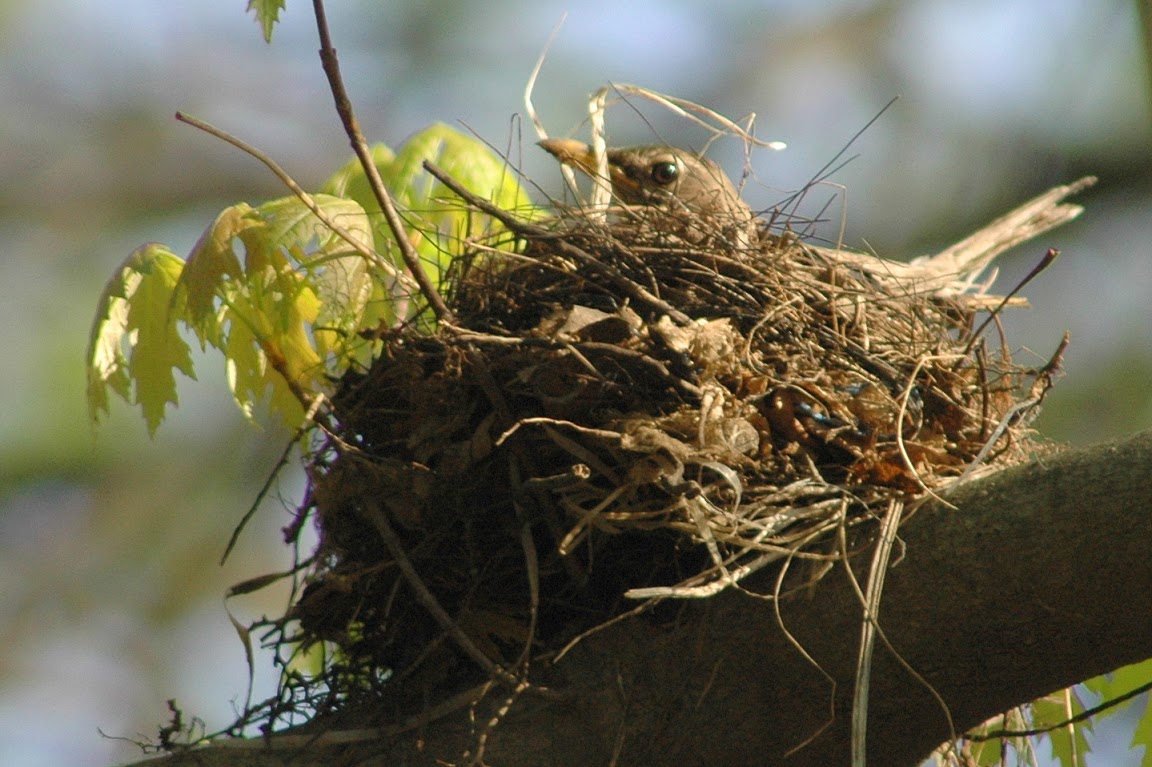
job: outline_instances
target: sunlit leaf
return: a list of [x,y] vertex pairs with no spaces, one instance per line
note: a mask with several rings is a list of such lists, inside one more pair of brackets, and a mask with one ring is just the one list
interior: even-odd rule
[[[1119,697],[1152,682],[1152,658],[1138,663],[1129,665],[1088,681],[1083,685],[1092,692],[1098,695],[1105,701]],[[1132,702],[1126,701],[1105,713],[1121,710]]]
[[460,255],[466,241],[489,237],[504,230],[503,225],[488,216],[469,209],[460,198],[423,169],[425,160],[433,162],[472,192],[508,210],[520,210],[527,219],[533,214],[533,206],[506,161],[479,140],[443,124],[434,124],[409,138],[399,149],[394,160],[383,173],[385,180],[411,216],[419,235],[418,248],[425,261],[434,264],[442,275],[450,260]]
[[271,408],[290,425],[297,425],[304,412],[305,405],[301,398],[314,393],[323,372],[319,357],[310,343],[306,326],[314,320],[319,307],[314,293],[284,261],[279,268],[271,264],[259,273],[246,275],[245,283],[230,290],[220,314],[220,325],[226,328],[224,348],[228,383],[238,407],[247,417],[252,418],[255,405],[268,397]]
[[[367,214],[356,201],[328,195],[316,195],[314,201],[326,218],[340,228],[340,235],[331,229],[296,197],[286,197],[260,206],[254,213],[265,221],[265,227],[246,230],[243,236],[248,252],[248,269],[254,267],[253,250],[265,248],[261,262],[270,260],[269,249],[285,249],[293,255],[297,267],[307,275],[307,281],[318,301],[313,338],[317,352],[322,358],[334,353],[338,365],[353,354],[348,347],[357,343],[357,332],[365,324],[365,313],[376,292],[374,283],[384,278],[357,249],[373,251],[373,237]],[[379,320],[374,317],[367,321],[371,324]]]
[[[355,247],[343,238],[344,233],[362,247],[371,249],[372,237],[367,215],[362,206],[353,200],[325,194],[313,196],[313,202],[326,219],[341,229],[341,233],[336,232],[297,197],[288,196],[262,204],[248,216],[257,217],[264,223],[258,230],[268,245],[282,247],[297,245],[309,251],[336,254],[355,254]],[[251,236],[254,230],[245,227],[243,235]]]
[[1145,695],[1145,710],[1138,723],[1131,743],[1132,747],[1143,747],[1144,751],[1140,767],[1152,767],[1152,699]]
[[[505,160],[480,141],[443,124],[435,124],[411,136],[394,155],[382,145],[372,149],[382,179],[395,200],[407,225],[408,238],[414,245],[435,280],[441,279],[449,263],[464,252],[468,240],[486,240],[486,245],[512,249],[512,237],[495,238],[506,230],[499,222],[466,207],[461,199],[423,169],[424,160],[429,160],[451,175],[472,192],[507,209],[519,211],[526,220],[538,213]],[[399,265],[391,232],[382,218],[379,205],[371,192],[365,175],[357,164],[348,164],[324,185],[325,192],[345,195],[359,202],[372,218],[378,251],[388,254]]]
[[[1053,757],[1059,761],[1063,767],[1072,767],[1083,763],[1083,758],[1090,750],[1086,735],[1091,729],[1090,720],[1050,730],[1049,735]],[[1055,693],[1033,702],[1031,709],[1033,719],[1032,726],[1036,728],[1050,727],[1083,712],[1084,708],[1073,688]]]
[[[1001,762],[1004,750],[1004,742],[1000,739],[992,739],[985,741],[981,741],[970,744],[969,751],[971,756],[980,767],[990,767]],[[989,728],[984,727],[977,730],[982,733]],[[1003,722],[997,722],[997,726],[1001,726]]]
[[190,253],[180,280],[180,290],[185,291],[189,323],[199,336],[201,341],[219,345],[218,333],[219,327],[215,320],[216,300],[227,280],[237,280],[241,278],[243,270],[234,250],[233,240],[259,223],[251,217],[252,208],[245,203],[239,203],[223,210],[201,236]]
[[327,668],[329,651],[326,643],[316,642],[305,648],[300,646],[293,652],[285,671],[297,673],[309,679],[315,679],[321,677]]
[[166,405],[177,403],[174,369],[189,377],[195,377],[188,346],[180,336],[176,324],[183,308],[174,294],[185,263],[162,245],[152,243],[137,249],[121,265],[103,291],[91,332],[88,354],[88,402],[94,419],[108,408],[108,388],[126,400],[134,394],[134,401],[141,406],[149,430],[152,434],[163,419]]
[[230,326],[223,347],[227,383],[237,405],[245,416],[252,420],[256,403],[263,397],[268,386],[268,359],[258,342],[258,337],[245,316],[244,309],[250,315],[251,307],[244,301],[237,299],[221,310],[221,324]]
[[286,0],[249,0],[247,10],[254,13],[257,21],[260,25],[264,39],[267,43],[271,42],[273,27],[278,20],[279,14],[285,7]]
[[[202,345],[223,351],[228,385],[240,410],[251,419],[259,402],[266,402],[291,425],[296,425],[308,404],[353,363],[368,364],[378,343],[362,330],[392,326],[415,315],[420,305],[397,255],[395,242],[358,162],[349,164],[332,176],[311,207],[292,195],[254,207],[241,202],[222,211],[200,237],[185,263],[161,246],[147,246],[133,254],[106,288],[93,329],[89,355],[89,401],[94,414],[108,411],[108,389],[127,399],[134,394],[152,431],[159,423],[167,403],[176,401],[173,369],[192,374],[188,348],[177,330],[182,323],[194,332]],[[476,194],[531,218],[535,210],[504,161],[482,143],[444,125],[435,125],[411,137],[395,154],[384,146],[374,148],[372,155],[408,226],[405,237],[415,245],[434,279],[442,279],[452,261],[472,248],[513,248],[515,241],[499,222],[470,210],[422,167],[425,160],[432,160]],[[282,4],[251,3],[249,7],[270,29]]]
[[[371,209],[373,198],[370,192],[363,169],[358,159],[354,158],[326,180],[321,191],[334,196],[351,198],[357,201],[366,209]],[[384,144],[375,144],[370,149],[372,160],[378,169],[387,167],[393,160],[395,156],[394,152]]]
[[[1086,687],[1106,701],[1112,700],[1128,694],[1152,682],[1152,658],[1142,662],[1126,666],[1108,674],[1092,679],[1085,683]],[[1152,767],[1152,697],[1146,692],[1141,695],[1122,702],[1104,712],[1100,716],[1107,716],[1125,709],[1134,703],[1139,703],[1144,709],[1133,736],[1131,744],[1133,748],[1142,747],[1144,751],[1141,767]]]
[[101,412],[108,413],[108,388],[124,399],[129,401],[131,394],[131,382],[127,371],[128,361],[125,351],[125,345],[128,340],[128,299],[140,278],[139,273],[126,267],[133,257],[126,261],[107,284],[100,298],[96,315],[91,328],[87,356],[87,397],[91,415],[95,421]]

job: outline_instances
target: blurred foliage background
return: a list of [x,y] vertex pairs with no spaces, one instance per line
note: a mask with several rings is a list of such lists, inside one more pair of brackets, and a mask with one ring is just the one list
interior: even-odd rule
[[[283,474],[226,566],[217,565],[226,539],[279,457],[288,435],[245,425],[228,398],[220,359],[197,360],[201,381],[182,386],[180,407],[150,442],[139,414],[122,405],[94,432],[82,396],[85,335],[104,280],[134,246],[159,239],[185,254],[219,208],[241,200],[256,203],[285,193],[254,160],[171,119],[177,108],[216,123],[266,150],[312,189],[350,156],[318,64],[309,3],[291,1],[270,47],[241,3],[10,1],[0,3],[0,248],[0,328],[5,356],[0,375],[0,692],[0,764],[95,767],[138,758],[133,746],[98,735],[153,735],[170,697],[213,729],[226,724],[245,693],[245,656],[228,623],[222,593],[232,582],[285,567],[290,555],[277,541],[303,491],[298,465]],[[847,218],[846,243],[891,257],[920,255],[945,246],[1034,194],[1089,173],[1101,176],[1099,187],[1080,197],[1085,216],[1004,258],[1001,287],[1026,274],[1050,245],[1064,256],[1025,291],[1034,307],[1004,318],[1012,347],[1046,360],[1066,328],[1073,334],[1063,379],[1037,426],[1053,439],[1082,445],[1152,426],[1152,140],[1147,63],[1137,4],[1129,0],[836,0],[576,2],[509,0],[485,3],[332,1],[329,12],[349,87],[368,137],[393,144],[436,119],[464,126],[503,151],[544,191],[562,195],[560,175],[523,124],[521,92],[535,60],[566,8],[570,12],[548,56],[533,98],[552,135],[579,135],[587,94],[609,81],[635,83],[697,101],[734,117],[756,111],[760,137],[788,141],[786,152],[754,154],[745,198],[765,208],[804,184],[896,94],[901,99],[850,148],[855,158],[816,199],[836,199],[823,235],[834,239],[841,212]],[[651,121],[609,118],[615,144],[665,141],[698,147],[703,139],[670,115],[646,110]],[[1094,764],[1137,764],[1124,723],[1108,721],[1096,729]],[[283,594],[259,594],[227,605],[242,619],[283,610]],[[736,176],[743,165],[739,147],[718,145],[713,153]],[[269,693],[273,678],[257,668],[257,695]]]

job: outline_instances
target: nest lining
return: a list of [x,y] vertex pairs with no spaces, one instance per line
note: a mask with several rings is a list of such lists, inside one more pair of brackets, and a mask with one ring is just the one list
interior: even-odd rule
[[332,708],[365,694],[392,701],[399,711],[420,710],[425,688],[460,689],[558,652],[565,644],[650,598],[710,596],[781,558],[830,559],[837,528],[872,523],[890,501],[922,498],[980,463],[998,466],[1023,460],[1034,447],[1025,423],[1049,385],[1056,360],[1038,371],[1015,364],[1002,342],[993,350],[980,333],[987,307],[1000,300],[885,274],[762,225],[733,238],[731,222],[707,220],[689,211],[631,209],[605,219],[568,209],[547,228],[524,225],[522,252],[462,259],[451,276],[454,325],[435,335],[390,330],[371,369],[347,374],[332,405],[341,430],[312,458],[308,511],[314,511],[322,535],[304,589],[290,615],[274,625],[282,648],[328,643],[339,650],[319,680],[295,677],[274,709]]

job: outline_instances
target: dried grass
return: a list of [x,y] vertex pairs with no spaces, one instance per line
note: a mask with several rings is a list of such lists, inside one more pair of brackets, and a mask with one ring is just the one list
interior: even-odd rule
[[381,718],[424,710],[426,689],[455,692],[494,678],[515,681],[580,637],[623,614],[669,599],[710,597],[782,559],[812,559],[814,578],[838,555],[837,538],[844,526],[871,535],[876,517],[895,500],[911,506],[961,477],[1025,460],[1037,446],[1026,426],[1052,382],[1063,347],[1040,369],[1014,363],[1004,339],[987,339],[989,310],[1021,303],[990,295],[975,280],[997,253],[1080,212],[1062,200],[1091,181],[1053,190],[936,258],[905,264],[803,243],[778,218],[732,235],[741,222],[708,220],[684,210],[618,209],[603,217],[568,208],[547,224],[523,222],[474,198],[470,204],[502,216],[524,243],[514,256],[479,246],[449,275],[455,324],[432,336],[415,330],[388,330],[372,369],[347,374],[332,405],[340,430],[312,458],[308,513],[314,513],[322,536],[293,612],[271,625],[276,644],[293,652],[322,644],[337,651],[319,677],[291,677],[271,715],[332,708],[364,695],[388,701]]

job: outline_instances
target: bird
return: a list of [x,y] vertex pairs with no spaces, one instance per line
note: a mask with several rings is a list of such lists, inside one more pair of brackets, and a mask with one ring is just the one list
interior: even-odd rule
[[[643,146],[607,149],[606,156],[613,193],[621,202],[628,205],[652,207],[674,214],[690,212],[703,221],[693,223],[697,229],[702,222],[712,230],[732,235],[736,244],[746,244],[756,217],[723,170],[713,161],[690,151],[666,145],[647,145]],[[596,159],[592,147],[575,139],[546,139],[537,143],[563,164],[570,166],[590,176],[596,176]]]

